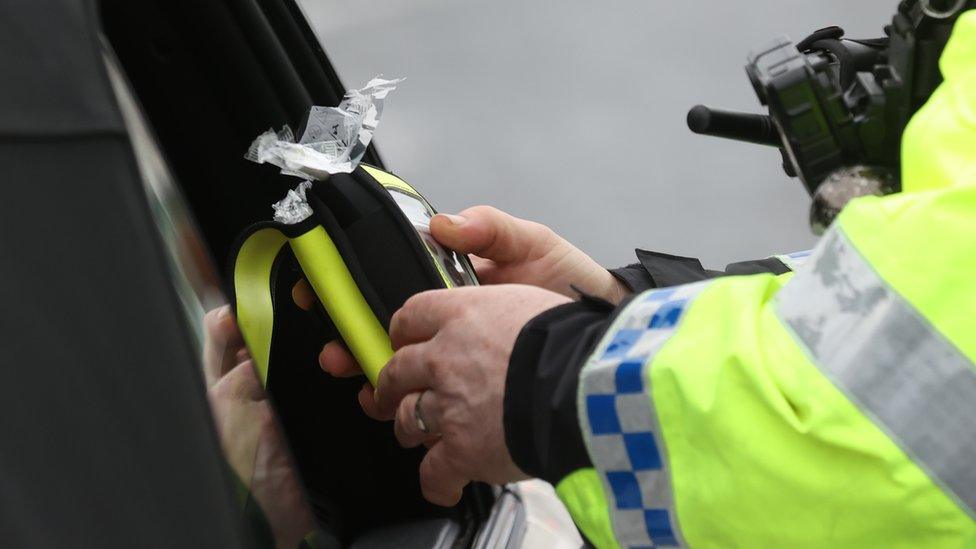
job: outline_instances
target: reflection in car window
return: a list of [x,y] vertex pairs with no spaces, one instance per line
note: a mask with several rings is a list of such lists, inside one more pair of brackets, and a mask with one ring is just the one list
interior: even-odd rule
[[103,48],[106,65],[131,141],[154,221],[164,245],[176,293],[196,341],[215,425],[226,460],[235,474],[242,514],[252,527],[251,533],[265,533],[274,539],[257,539],[258,544],[295,548],[316,529],[302,486],[270,403],[253,366],[221,289],[219,277],[180,190],[173,178],[109,45]]

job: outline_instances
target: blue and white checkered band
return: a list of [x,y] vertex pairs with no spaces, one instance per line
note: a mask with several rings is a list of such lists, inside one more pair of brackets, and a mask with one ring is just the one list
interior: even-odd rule
[[650,382],[650,366],[656,353],[670,338],[688,305],[711,281],[705,281],[689,285],[653,290],[640,294],[620,313],[582,370],[580,381],[578,408],[585,441],[593,464],[600,474],[608,499],[615,536],[622,546],[631,548],[682,545],[674,508],[664,442],[652,401]]
[[804,251],[800,251],[787,254],[783,254],[772,256],[781,262],[792,271],[796,271],[803,265],[813,252],[813,250],[806,250]]

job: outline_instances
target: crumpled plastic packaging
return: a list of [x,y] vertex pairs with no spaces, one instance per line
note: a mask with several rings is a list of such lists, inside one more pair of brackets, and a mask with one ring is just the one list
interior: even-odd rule
[[277,132],[270,129],[256,138],[245,155],[246,159],[259,163],[269,163],[281,168],[281,173],[306,180],[284,198],[273,205],[276,221],[291,224],[298,223],[311,215],[312,211],[305,198],[305,191],[312,186],[309,180],[322,180],[332,174],[352,172],[359,164],[372,138],[381,117],[385,98],[404,78],[388,80],[376,76],[359,90],[348,90],[338,107],[313,106],[309,113],[304,133],[297,143],[292,131],[287,125]]
[[281,168],[281,173],[307,179],[325,179],[331,174],[352,172],[359,164],[381,118],[385,98],[403,79],[387,80],[376,76],[360,89],[347,91],[343,100],[338,107],[313,106],[309,113],[305,130],[300,140],[296,142],[292,130],[286,126],[279,131],[269,130],[256,138],[244,158],[260,163],[270,163]]
[[306,219],[311,216],[313,212],[307,201],[306,192],[312,185],[311,181],[306,181],[301,182],[294,190],[289,190],[286,196],[280,201],[273,204],[274,216],[275,221],[286,224],[296,224]]

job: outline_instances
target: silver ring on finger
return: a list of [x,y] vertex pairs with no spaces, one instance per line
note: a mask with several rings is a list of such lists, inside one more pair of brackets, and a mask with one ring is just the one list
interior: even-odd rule
[[421,409],[421,404],[423,397],[428,391],[423,391],[418,397],[415,403],[414,409],[414,413],[416,421],[417,427],[419,431],[425,434],[430,434],[429,428],[423,417]]

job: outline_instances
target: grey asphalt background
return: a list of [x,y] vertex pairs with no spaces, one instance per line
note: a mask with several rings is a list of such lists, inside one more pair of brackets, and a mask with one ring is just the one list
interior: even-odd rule
[[782,33],[798,41],[816,28],[838,23],[853,37],[877,37],[893,12],[897,0],[766,0],[665,2],[650,0],[589,1],[447,0],[302,0],[305,9],[346,85],[358,87],[378,73],[408,78],[389,98],[376,140],[387,166],[423,191],[440,211],[454,211],[482,202],[549,225],[609,267],[634,261],[633,247],[701,257],[706,266],[720,267],[732,261],[809,248],[814,240],[807,227],[808,197],[798,182],[783,175],[778,153],[773,149],[692,135],[685,127],[686,110],[697,103],[739,110],[759,109],[742,67],[748,50]]

